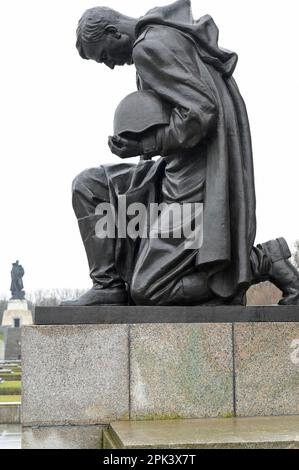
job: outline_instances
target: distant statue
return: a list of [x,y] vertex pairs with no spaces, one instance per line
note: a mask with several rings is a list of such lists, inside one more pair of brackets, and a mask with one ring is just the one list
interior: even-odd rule
[[10,288],[12,295],[11,299],[18,299],[23,300],[25,297],[25,293],[23,289],[24,287],[22,279],[25,273],[25,272],[22,266],[20,265],[18,260],[14,263],[12,263],[11,278],[11,286]]

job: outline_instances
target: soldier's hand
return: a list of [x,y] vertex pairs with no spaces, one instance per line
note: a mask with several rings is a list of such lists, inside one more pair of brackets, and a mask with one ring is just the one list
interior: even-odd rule
[[108,141],[108,145],[112,153],[122,158],[128,158],[138,156],[142,154],[143,150],[141,142],[139,142],[133,139],[128,139],[123,137],[117,136],[109,136]]

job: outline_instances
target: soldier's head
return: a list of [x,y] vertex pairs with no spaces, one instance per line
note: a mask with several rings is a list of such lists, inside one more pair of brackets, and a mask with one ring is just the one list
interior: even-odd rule
[[117,65],[132,64],[132,52],[135,39],[135,27],[138,20],[126,16],[111,9],[106,7],[95,7],[85,11],[79,21],[77,31],[77,41],[76,46],[81,57],[85,59],[90,59],[100,63],[104,63],[107,66],[112,69]]

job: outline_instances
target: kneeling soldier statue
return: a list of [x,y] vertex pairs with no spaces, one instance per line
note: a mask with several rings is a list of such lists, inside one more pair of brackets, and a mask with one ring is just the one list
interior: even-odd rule
[[[112,69],[127,64],[136,66],[138,91],[125,98],[116,111],[113,136],[108,141],[111,152],[121,158],[141,157],[137,164],[125,163],[101,166],[83,171],[73,182],[73,205],[88,259],[93,287],[77,300],[64,303],[68,305],[190,305],[246,305],[246,292],[251,285],[267,280],[273,282],[284,294],[279,304],[299,304],[299,279],[297,271],[288,260],[291,254],[285,240],[280,238],[254,246],[256,230],[254,177],[250,130],[245,105],[232,75],[237,63],[237,54],[218,47],[218,29],[211,17],[207,15],[194,21],[189,0],[179,0],[169,6],[154,8],[139,19],[132,18],[105,7],[97,7],[87,10],[80,19],[77,31],[77,49],[82,58],[104,64]],[[119,213],[119,201],[125,197],[126,207],[140,203],[150,212],[152,204],[163,204],[164,208],[157,217],[161,223],[169,205],[201,205],[203,209],[199,222],[193,214],[191,222],[201,234],[200,245],[191,247],[186,242],[186,236],[178,237],[171,236],[121,237],[118,224],[116,237],[101,237],[96,229],[104,214],[98,209],[101,204],[109,204]],[[125,213],[126,222],[130,223],[130,214]]]

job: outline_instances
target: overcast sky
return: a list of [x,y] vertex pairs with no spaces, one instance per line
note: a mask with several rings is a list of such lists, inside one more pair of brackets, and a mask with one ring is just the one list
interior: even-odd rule
[[[75,33],[77,22],[84,10],[98,4],[89,0],[1,0],[0,8],[1,80],[0,92],[1,134],[0,144],[1,166],[0,194],[1,214],[0,253],[0,295],[9,295],[11,263],[18,258],[26,271],[24,281],[26,292],[41,288],[64,287],[89,287],[88,268],[75,217],[72,211],[70,186],[74,176],[84,169],[105,162],[119,162],[118,158],[109,153],[106,136],[111,135],[114,109],[125,95],[135,90],[135,71],[133,66],[117,67],[113,70],[91,61],[83,61],[75,49]],[[210,13],[220,29],[219,45],[239,53],[239,62],[234,75],[247,105],[252,131],[256,182],[258,231],[256,241],[261,242],[283,235],[291,245],[299,236],[298,199],[299,157],[298,146],[299,135],[298,36],[298,0],[199,0],[193,0],[194,18]],[[130,16],[140,17],[154,6],[170,3],[166,0],[110,0],[103,3]]]

